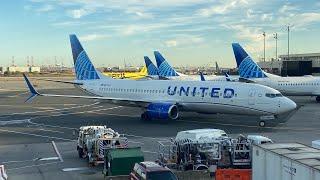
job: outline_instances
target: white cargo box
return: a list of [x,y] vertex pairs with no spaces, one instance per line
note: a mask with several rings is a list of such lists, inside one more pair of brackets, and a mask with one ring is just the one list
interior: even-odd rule
[[296,143],[276,143],[274,144],[269,144],[253,145],[253,149],[252,170],[252,179],[255,180],[320,180],[320,150],[302,144]]
[[198,129],[182,131],[178,132],[175,139],[176,142],[185,140],[186,139],[187,139],[191,141],[195,141],[194,142],[205,139],[215,139],[223,137],[228,137],[225,131],[218,129],[211,129],[207,128],[209,129]]
[[312,147],[318,149],[320,149],[320,140],[314,140],[316,141],[312,141]]

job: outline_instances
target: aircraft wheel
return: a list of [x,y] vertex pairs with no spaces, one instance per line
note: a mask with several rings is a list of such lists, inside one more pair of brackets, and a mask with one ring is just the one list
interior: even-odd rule
[[142,121],[146,121],[150,120],[149,115],[148,117],[147,112],[146,114],[145,112],[141,114],[141,119]]
[[83,149],[79,147],[77,148],[78,150],[78,154],[79,158],[83,158]]
[[320,96],[317,96],[316,99],[317,102],[320,102]]
[[260,121],[259,124],[260,127],[265,127],[266,124],[265,121]]

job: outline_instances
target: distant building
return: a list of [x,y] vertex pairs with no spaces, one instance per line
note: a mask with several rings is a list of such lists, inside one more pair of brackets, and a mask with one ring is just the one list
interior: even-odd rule
[[282,61],[272,59],[271,61],[262,61],[258,62],[258,65],[265,71],[270,73],[279,75],[281,74],[282,62]]
[[314,75],[320,75],[320,53],[307,53],[305,54],[290,54],[289,58],[289,60],[287,55],[281,55],[279,56],[279,60],[274,60],[263,62],[258,62],[259,66],[263,69],[270,73],[277,74],[283,76],[293,76]]
[[40,73],[40,67],[36,66],[32,66],[31,65],[30,70],[29,72],[34,73]]
[[7,72],[8,73],[18,73],[16,72],[25,73],[31,73],[29,72],[33,73],[36,72],[40,73],[40,67],[34,66],[11,66],[7,67],[2,67],[2,69],[0,69],[1,72],[3,73]]
[[279,56],[283,63],[282,70],[282,75],[290,75],[288,76],[297,75],[311,75],[311,74],[315,75],[319,75],[320,73],[320,53],[308,53],[304,54],[290,54],[288,59],[288,55],[281,55]]

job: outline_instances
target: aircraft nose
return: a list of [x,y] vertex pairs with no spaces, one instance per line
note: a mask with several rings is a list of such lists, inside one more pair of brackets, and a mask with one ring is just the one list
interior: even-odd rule
[[279,114],[286,113],[294,110],[294,108],[295,110],[297,106],[295,102],[290,99],[286,97],[283,98],[285,98],[283,102],[282,102],[280,107],[279,110]]

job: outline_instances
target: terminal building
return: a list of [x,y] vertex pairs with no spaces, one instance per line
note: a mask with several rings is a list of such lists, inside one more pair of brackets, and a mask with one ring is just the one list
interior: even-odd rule
[[260,67],[268,72],[276,74],[283,76],[293,76],[314,75],[320,75],[320,53],[309,53],[305,54],[290,54],[288,59],[288,55],[281,55],[279,56],[279,60],[275,60],[273,59],[270,61],[262,62],[258,62],[258,63]]
[[7,67],[0,67],[0,72],[1,74],[10,73],[40,73],[40,67],[36,66],[11,66]]

